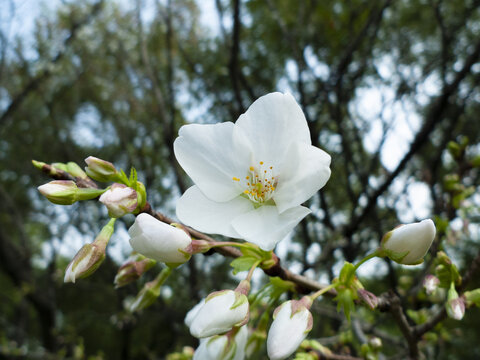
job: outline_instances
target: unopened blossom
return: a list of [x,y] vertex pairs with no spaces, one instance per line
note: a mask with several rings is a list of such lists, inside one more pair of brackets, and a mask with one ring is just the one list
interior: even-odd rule
[[427,275],[424,280],[423,283],[423,285],[427,294],[429,295],[433,294],[438,287],[440,280],[436,277],[433,275]]
[[272,93],[257,99],[235,123],[229,122],[214,124],[194,124],[183,126],[174,144],[176,158],[195,184],[184,193],[177,205],[177,215],[181,221],[203,232],[221,234],[229,237],[245,239],[268,251],[272,249],[311,211],[301,205],[325,185],[330,175],[330,156],[322,150],[311,145],[310,133],[303,111],[290,94]]
[[122,184],[115,183],[105,192],[100,196],[99,201],[103,203],[107,207],[108,211],[110,217],[118,218],[130,213],[136,209],[138,203],[137,200],[137,192],[133,189]]
[[459,296],[457,292],[453,283],[452,283],[450,288],[448,292],[448,296],[446,305],[446,309],[447,315],[451,318],[456,320],[460,320],[464,317],[465,311],[465,299],[463,296]]
[[187,252],[187,248],[191,243],[191,237],[184,231],[171,225],[166,224],[145,213],[141,213],[136,218],[135,222],[128,231],[130,238],[130,244],[135,251],[149,258],[166,263],[170,265],[179,265],[189,260],[190,256]]
[[197,309],[193,319],[189,320],[190,333],[197,338],[203,338],[226,333],[235,326],[241,326],[248,320],[249,312],[249,304],[246,295],[234,290],[224,290],[210,294],[205,300],[204,304]]
[[431,219],[427,219],[420,222],[402,225],[389,232],[383,237],[381,247],[391,259],[401,264],[408,265],[414,265],[422,263],[423,259],[431,245],[435,237],[436,231],[434,223]]
[[241,326],[243,327],[233,329],[232,331],[224,335],[219,335],[206,338],[200,339],[200,346],[195,351],[193,358],[193,360],[241,360],[245,359],[245,351],[248,335],[248,331],[247,326]]
[[274,314],[274,318],[267,337],[267,350],[270,360],[280,360],[285,359],[293,353],[300,345],[312,328],[313,322],[313,318],[308,308],[311,303],[306,306],[302,303],[302,300],[298,301],[293,300],[285,302],[276,309]]
[[64,278],[65,283],[70,282],[75,283],[77,279],[84,278],[90,275],[97,270],[104,260],[106,256],[105,251],[108,243],[114,231],[114,227],[115,219],[111,219],[108,224],[103,227],[93,243],[85,244],[76,254],[67,267]]
[[68,180],[55,180],[43,185],[38,187],[39,192],[44,196],[51,202],[55,204],[64,205],[71,205],[77,201],[76,195],[78,192],[78,188],[74,181]]
[[85,170],[88,176],[95,180],[103,182],[114,181],[118,178],[118,172],[115,167],[112,163],[92,156],[90,156],[85,159],[87,166]]
[[114,280],[115,287],[118,288],[126,285],[140,278],[140,276],[153,267],[156,263],[156,261],[152,259],[144,257],[143,255],[134,252],[119,268],[115,277]]

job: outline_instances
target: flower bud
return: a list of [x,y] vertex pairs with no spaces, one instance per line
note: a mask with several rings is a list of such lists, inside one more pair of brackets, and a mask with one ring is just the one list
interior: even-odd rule
[[226,359],[237,360],[243,360],[245,357],[245,350],[248,334],[248,330],[246,326],[232,329],[232,331],[224,335],[205,338],[200,340],[200,345],[196,350],[193,357],[193,360],[222,360]]
[[113,233],[115,219],[111,219],[107,225],[105,225],[93,243],[84,245],[78,252],[67,267],[64,278],[64,282],[70,282],[75,283],[76,279],[84,278],[87,277],[97,270],[105,258],[105,252],[106,246]]
[[406,265],[416,265],[422,263],[424,257],[431,245],[434,239],[436,231],[435,226],[432,220],[429,219],[416,223],[401,225],[383,236],[381,248],[385,253],[385,255],[389,257],[395,262]]
[[130,242],[133,249],[139,253],[149,258],[166,263],[170,266],[177,266],[189,260],[190,256],[186,251],[192,240],[186,232],[173,226],[164,223],[145,213],[141,213],[136,218],[135,223],[129,228]]
[[132,282],[137,280],[140,276],[151,268],[155,265],[156,261],[145,257],[139,254],[134,254],[120,267],[114,280],[115,287],[118,288],[126,285]]
[[271,360],[281,360],[286,358],[292,354],[300,345],[312,328],[313,324],[313,317],[309,310],[311,303],[305,303],[306,296],[299,301],[291,300],[284,303],[277,307],[274,313],[274,318],[267,337],[267,349],[268,355]]
[[102,182],[116,181],[118,176],[118,172],[115,167],[112,163],[92,156],[85,159],[87,166],[85,170],[88,176],[93,179]]
[[382,340],[380,338],[376,337],[373,337],[368,340],[368,344],[375,350],[379,350],[382,346]]
[[461,320],[465,313],[465,300],[463,297],[459,297],[457,292],[453,283],[452,284],[448,292],[448,299],[446,304],[446,308],[447,314],[450,318],[457,320]]
[[99,201],[103,203],[107,207],[108,211],[110,217],[117,218],[121,217],[125,215],[134,211],[137,207],[137,192],[133,189],[122,184],[115,183],[105,192],[101,195]]
[[423,285],[427,294],[429,295],[433,294],[438,287],[440,280],[436,277],[433,275],[427,275],[424,280],[423,283]]
[[191,321],[190,327],[190,331],[192,335],[198,338],[203,338],[225,333],[232,329],[235,326],[240,326],[248,321],[249,313],[249,305],[247,296],[239,292],[231,290],[225,290],[212,293],[205,299],[205,303],[200,307]]
[[358,289],[357,292],[359,298],[372,310],[374,310],[378,305],[378,298],[372,293],[364,289]]
[[74,162],[68,162],[66,165],[66,170],[69,174],[73,176],[81,179],[85,179],[87,178],[87,174],[81,169],[79,165]]
[[78,192],[78,188],[74,181],[68,180],[55,180],[43,185],[38,187],[39,192],[44,196],[51,202],[55,204],[64,205],[70,205],[76,202],[76,193]]

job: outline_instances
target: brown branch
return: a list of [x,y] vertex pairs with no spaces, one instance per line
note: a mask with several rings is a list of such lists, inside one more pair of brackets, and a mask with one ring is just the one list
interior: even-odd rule
[[239,81],[239,76],[240,72],[239,67],[239,60],[240,34],[241,23],[240,16],[240,0],[234,0],[233,25],[232,43],[231,50],[229,65],[229,72],[236,101],[238,114],[240,114],[245,111],[240,90]]

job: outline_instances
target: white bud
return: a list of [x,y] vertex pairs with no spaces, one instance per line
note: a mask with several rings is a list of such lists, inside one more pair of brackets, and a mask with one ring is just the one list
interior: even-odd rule
[[185,231],[170,225],[164,223],[145,213],[141,213],[136,218],[135,223],[129,228],[130,242],[133,249],[139,253],[149,258],[169,264],[179,265],[189,260],[190,255],[186,253],[186,248],[191,244],[191,238]]
[[190,325],[190,331],[192,335],[198,338],[203,338],[225,333],[232,329],[232,327],[242,325],[248,320],[249,312],[249,305],[247,297],[242,293],[231,290],[223,290],[211,294],[205,299],[205,303],[199,308]]
[[267,340],[267,349],[268,355],[271,360],[281,360],[286,358],[292,354],[299,346],[306,337],[313,325],[313,318],[309,310],[304,306],[298,306],[299,301],[287,301],[278,307],[275,311],[274,316],[274,320],[269,330]]
[[423,285],[427,294],[429,295],[433,294],[438,287],[438,286],[440,282],[438,278],[432,275],[427,275],[424,280],[423,283]]
[[135,210],[138,204],[137,199],[137,192],[133,189],[122,184],[115,183],[105,192],[101,195],[99,201],[103,203],[107,207],[108,211],[110,217],[117,218],[121,217]]
[[414,265],[422,263],[424,257],[431,245],[435,237],[436,230],[433,222],[430,218],[417,223],[402,225],[389,232],[383,237],[381,246],[383,250],[387,252],[387,256],[398,263],[406,265]]
[[232,342],[230,338],[231,333],[223,335],[206,338],[200,340],[200,345],[194,354],[193,360],[223,360],[227,359],[234,360],[244,360],[245,356],[245,351],[248,335],[248,331],[246,326],[243,326],[237,330]]
[[459,298],[448,300],[446,307],[447,313],[449,317],[456,320],[460,320],[464,317],[465,311],[465,304],[464,299],[459,297]]
[[78,188],[74,181],[66,180],[55,180],[43,185],[38,187],[39,192],[44,196],[51,202],[55,204],[64,205],[70,205],[76,202],[77,199],[76,196],[78,192]]

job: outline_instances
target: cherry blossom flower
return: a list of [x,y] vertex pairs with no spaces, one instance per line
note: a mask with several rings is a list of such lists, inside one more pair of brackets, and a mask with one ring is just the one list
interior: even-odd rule
[[257,99],[245,113],[240,116],[236,123],[228,122],[216,124],[191,124],[182,127],[174,144],[176,158],[195,184],[184,193],[177,205],[177,216],[184,223],[202,232],[219,234],[234,238],[240,238],[255,244],[265,250],[272,250],[311,210],[301,205],[325,185],[330,175],[330,156],[322,150],[311,145],[309,128],[301,108],[290,94],[272,93]]

